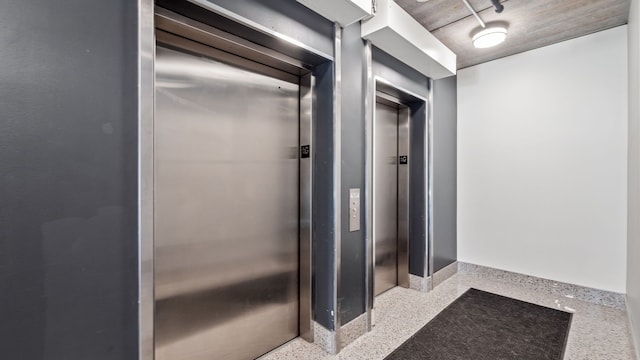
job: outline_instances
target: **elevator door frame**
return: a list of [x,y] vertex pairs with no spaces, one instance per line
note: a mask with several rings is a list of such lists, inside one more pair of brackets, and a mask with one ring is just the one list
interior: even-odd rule
[[[432,101],[400,86],[379,75],[373,75],[370,62],[368,66],[365,122],[366,134],[365,167],[366,176],[365,181],[365,196],[367,203],[365,210],[366,252],[366,292],[365,297],[367,330],[370,331],[375,322],[374,309],[376,296],[374,283],[375,273],[375,242],[373,236],[373,223],[374,205],[373,188],[374,174],[373,170],[374,142],[375,110],[378,93],[386,94],[386,101],[399,104],[408,107],[415,103],[425,104],[428,109],[425,113],[425,118],[419,120],[424,121],[424,134],[421,134],[424,142],[424,164],[419,164],[426,170],[425,182],[422,186],[426,187],[423,212],[426,218],[425,240],[425,254],[415,254],[416,256],[424,256],[425,263],[424,277],[428,278],[431,274],[432,260],[432,237],[431,233],[432,215],[431,197],[432,181],[432,124],[431,105]],[[409,262],[409,245],[407,241],[406,265],[403,265],[403,271],[406,271],[407,281],[405,287],[410,287]],[[409,129],[414,118],[408,108],[406,114],[409,118]],[[408,223],[411,224],[411,209],[407,208]],[[409,174],[408,184],[411,184],[411,175]],[[412,148],[410,139],[408,145],[410,150]],[[409,139],[413,138],[409,130]],[[406,196],[410,199],[409,190]],[[411,166],[411,158],[409,158],[409,166]],[[411,239],[408,233],[407,239]],[[408,189],[412,186],[408,185]]]
[[[315,78],[311,70],[313,66],[270,49],[162,8],[155,7],[155,30],[156,34],[154,46],[163,46],[214,59],[265,75],[291,82],[297,82],[299,86],[299,145],[298,150],[299,182],[299,218],[298,222],[299,236],[299,293],[298,336],[308,341],[313,341],[312,275],[311,243],[312,239],[312,175],[314,153],[313,140],[315,104]],[[146,334],[145,344],[141,344],[141,353],[146,357],[154,352],[155,342],[153,335]],[[155,311],[151,310],[153,314],[153,319],[146,313],[145,329],[154,327]],[[303,155],[301,146],[307,146],[308,151]],[[146,304],[145,309],[153,308],[153,304]]]

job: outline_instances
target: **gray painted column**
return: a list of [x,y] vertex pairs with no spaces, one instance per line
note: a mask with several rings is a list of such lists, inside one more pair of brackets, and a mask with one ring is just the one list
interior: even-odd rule
[[360,36],[360,24],[356,23],[343,29],[342,38],[342,95],[340,100],[342,108],[342,160],[341,164],[342,172],[342,180],[340,186],[342,212],[341,263],[341,287],[340,294],[341,324],[343,325],[354,319],[365,312],[365,231],[364,202],[361,203],[360,231],[349,232],[349,214],[348,209],[350,188],[360,188],[362,198],[364,194],[365,175],[364,98],[363,80],[364,70],[364,43]]
[[434,102],[433,107],[433,151],[434,168],[433,201],[433,227],[434,271],[438,271],[457,260],[457,223],[456,219],[457,179],[457,95],[456,76],[434,81],[433,98]]
[[56,1],[2,1],[0,42],[0,175],[0,348],[5,359],[137,359],[138,346],[137,211],[137,1],[60,0]]

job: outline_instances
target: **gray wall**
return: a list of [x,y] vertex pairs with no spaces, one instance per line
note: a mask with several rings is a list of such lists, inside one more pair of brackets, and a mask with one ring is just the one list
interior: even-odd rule
[[2,0],[0,4],[0,49],[0,204],[0,348],[4,359],[46,360],[89,359],[137,359],[137,74],[136,3],[132,1],[63,0],[54,2],[41,0],[19,1]]
[[379,76],[399,87],[403,88],[425,98],[429,97],[429,79],[425,76],[381,50],[375,47],[372,50],[374,76]]
[[627,308],[631,321],[636,350],[640,358],[640,0],[631,0],[631,4],[628,30],[629,102],[628,175],[628,222],[627,267]]
[[457,95],[456,76],[434,81],[433,98],[433,142],[433,165],[434,171],[433,182],[433,223],[434,271],[437,271],[454,262],[457,258],[456,216],[457,168],[456,164],[457,128]]
[[[364,59],[364,43],[360,36],[361,32],[360,24],[357,23],[343,29],[341,47],[342,51],[341,128],[341,154],[342,158],[341,167],[341,203],[343,207],[341,213],[341,264],[339,297],[341,316],[341,324],[343,325],[365,312],[365,287],[366,283],[365,272],[365,219],[363,211],[361,218],[360,231],[349,232],[349,214],[348,209],[350,188],[359,188],[364,197],[365,170],[364,95],[365,76]],[[364,209],[364,201],[361,201],[361,209]]]
[[428,104],[425,102],[415,102],[410,105],[410,123],[409,186],[409,273],[419,276],[425,276],[425,256],[426,252],[425,248],[428,236],[427,230],[428,216],[426,198],[427,198],[428,170],[428,160],[425,155],[429,140],[425,138],[426,128],[428,125],[425,120],[427,118]]

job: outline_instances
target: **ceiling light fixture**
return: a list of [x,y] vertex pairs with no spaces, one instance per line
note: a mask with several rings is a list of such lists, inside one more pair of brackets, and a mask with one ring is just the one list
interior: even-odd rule
[[494,26],[485,28],[477,33],[472,37],[472,42],[475,48],[487,48],[495,46],[505,41],[507,34],[507,28],[500,26]]
[[[472,37],[472,42],[475,48],[487,48],[495,46],[501,43],[506,39],[507,33],[507,27],[496,24],[493,25],[484,23],[478,14],[467,0],[462,0],[463,2],[474,16],[480,25],[482,29]],[[492,0],[492,2],[496,7],[496,12],[502,12],[503,8],[499,1],[500,0]]]

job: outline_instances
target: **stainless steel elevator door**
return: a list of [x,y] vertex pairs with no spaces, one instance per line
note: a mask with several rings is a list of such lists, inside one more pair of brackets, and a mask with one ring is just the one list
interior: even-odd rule
[[373,169],[374,175],[373,185],[374,189],[374,221],[375,261],[375,296],[397,285],[397,275],[398,203],[398,109],[377,102],[375,112],[374,135],[374,165]]
[[155,290],[156,298],[155,347],[157,360],[252,359],[298,336],[298,287],[299,167],[297,151],[299,144],[299,86],[212,60],[158,46],[156,56],[155,174]]

